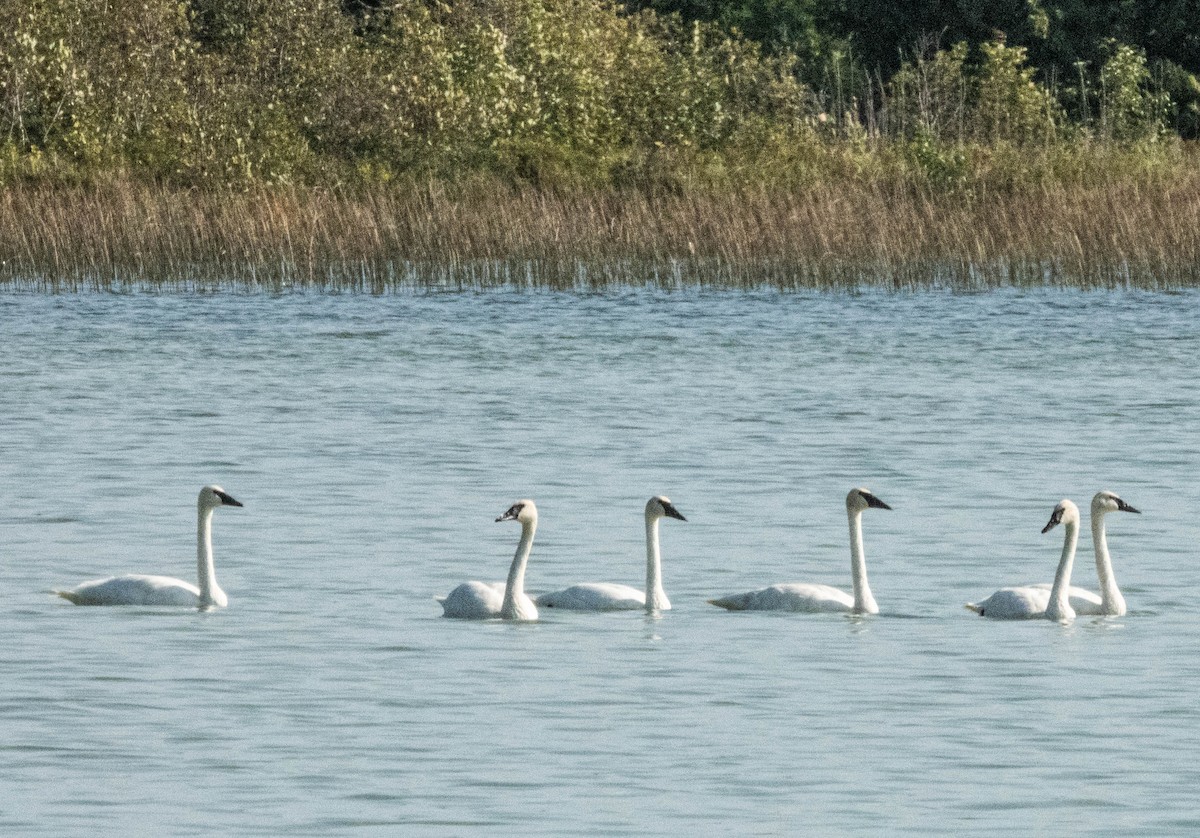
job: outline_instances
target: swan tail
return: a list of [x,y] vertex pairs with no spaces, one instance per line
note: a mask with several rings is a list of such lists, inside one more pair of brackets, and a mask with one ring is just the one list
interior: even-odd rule
[[975,603],[965,603],[963,607],[977,614],[982,615],[984,610],[983,606],[979,604]]
[[81,604],[82,598],[75,593],[71,591],[52,590],[50,593],[63,598],[77,605]]
[[742,605],[738,601],[727,599],[711,599],[706,601],[712,605],[730,610],[744,610]]

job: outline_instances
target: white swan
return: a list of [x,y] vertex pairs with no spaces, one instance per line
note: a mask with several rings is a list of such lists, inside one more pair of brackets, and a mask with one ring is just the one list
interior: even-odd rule
[[864,488],[851,489],[846,498],[851,547],[853,596],[829,585],[806,583],[785,583],[746,593],[726,596],[719,599],[709,600],[711,604],[731,610],[775,610],[813,612],[843,612],[876,614],[879,610],[868,583],[863,546],[861,523],[862,512],[868,508],[891,509],[888,505]]
[[211,532],[212,515],[215,509],[222,506],[244,506],[218,486],[209,485],[201,488],[198,499],[197,550],[198,587],[180,579],[164,576],[133,574],[84,582],[73,589],[53,592],[77,605],[129,605],[210,607],[227,605],[228,598],[217,582],[214,569]]
[[1069,600],[1070,578],[1077,544],[1080,519],[1078,508],[1071,500],[1063,499],[1056,506],[1049,521],[1041,532],[1046,533],[1060,523],[1064,525],[1064,543],[1060,560],[1052,587],[1048,590],[1038,586],[1017,586],[1000,589],[981,602],[965,604],[967,608],[983,616],[996,619],[1020,619],[1043,618],[1061,622],[1075,618],[1075,613]]
[[533,501],[525,499],[513,504],[497,521],[517,520],[522,526],[521,538],[512,562],[506,583],[465,582],[454,589],[447,597],[440,599],[446,617],[473,619],[501,618],[508,620],[533,621],[539,619],[535,603],[524,593],[524,575],[538,521],[537,509]]
[[656,496],[649,499],[645,507],[646,555],[646,582],[644,591],[627,585],[612,583],[581,583],[560,591],[544,594],[535,599],[539,607],[584,611],[631,610],[644,608],[648,612],[668,610],[672,607],[662,585],[659,537],[659,521],[664,517],[670,517],[683,521],[687,520],[665,496]]
[[[1069,590],[1069,601],[1077,615],[1100,616],[1124,616],[1127,610],[1125,601],[1116,583],[1106,539],[1105,516],[1108,512],[1121,511],[1141,514],[1139,510],[1131,506],[1111,491],[1099,491],[1091,501],[1090,519],[1097,573],[1101,595],[1073,585]],[[1031,587],[1051,589],[1052,583],[1040,583]]]

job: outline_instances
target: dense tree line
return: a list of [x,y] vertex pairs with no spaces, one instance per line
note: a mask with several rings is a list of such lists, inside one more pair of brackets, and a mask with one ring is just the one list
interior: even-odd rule
[[1170,124],[1186,137],[1195,138],[1200,131],[1200,3],[1195,0],[922,0],[901,3],[881,0],[628,0],[628,9],[650,8],[696,20],[712,21],[742,32],[772,51],[796,53],[815,77],[840,61],[852,61],[860,76],[870,73],[889,78],[916,54],[962,42],[977,51],[984,43],[1001,39],[1009,45],[1024,48],[1040,82],[1064,94],[1064,103],[1080,121],[1088,118],[1086,90],[1079,92],[1122,45],[1146,57],[1156,87],[1171,98]]
[[1200,119],[1198,19],[1195,2],[935,2],[706,0],[332,0],[0,0],[0,177],[86,177],[113,171],[182,184],[235,184],[251,182],[384,183],[415,172],[449,179],[480,170],[536,183],[640,183],[678,159],[753,162],[770,153],[798,174],[843,166],[846,153],[901,158],[931,181],[951,183],[968,173],[977,150],[1103,144],[1163,148],[1175,135],[1195,136]]

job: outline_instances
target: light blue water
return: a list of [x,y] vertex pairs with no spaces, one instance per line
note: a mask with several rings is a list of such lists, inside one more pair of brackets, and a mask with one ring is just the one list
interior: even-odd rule
[[[1200,565],[1198,549],[1200,295],[1003,291],[979,296],[635,291],[589,296],[544,293],[366,296],[0,294],[0,833],[7,835],[629,835],[966,834],[1191,835],[1200,830]],[[504,579],[519,528],[492,520],[520,497],[536,498],[542,516],[527,578],[534,592],[590,579],[641,584],[644,562],[641,508],[652,493],[667,493],[689,520],[662,522],[665,585],[675,607],[661,616],[549,614],[531,626],[444,620],[434,599],[465,579]],[[1007,624],[978,619],[960,606],[1005,584],[1052,579],[1062,533],[1038,534],[1060,497],[1086,504],[1099,488],[1113,488],[1145,514],[1110,516],[1109,543],[1131,614],[1121,619]],[[216,513],[216,568],[231,605],[221,611],[75,607],[46,591],[119,571],[193,576],[195,494],[205,482],[218,482],[246,505]],[[868,567],[883,614],[869,618],[721,612],[704,599],[785,580],[850,584],[844,494],[864,484],[895,508],[864,514]],[[1090,535],[1083,533],[1075,581],[1095,588]]]

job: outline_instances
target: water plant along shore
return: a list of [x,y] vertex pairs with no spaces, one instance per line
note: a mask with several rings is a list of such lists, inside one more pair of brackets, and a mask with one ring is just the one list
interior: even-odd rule
[[632,283],[839,288],[982,288],[1009,285],[1168,288],[1195,285],[1200,279],[1200,173],[1181,172],[1172,183],[1126,178],[1111,182],[948,193],[854,182],[783,191],[752,183],[720,190],[694,189],[658,192],[595,190],[561,192],[491,183],[455,188],[436,181],[357,193],[273,188],[234,192],[191,191],[127,183],[71,188],[20,185],[0,192],[0,282],[20,287],[74,288],[220,286],[279,288],[298,285],[379,292],[410,287],[491,287],[500,285],[590,289]]
[[411,285],[592,287],[624,282],[820,287],[1032,284],[1182,286],[1196,283],[1199,180],[1193,139],[1200,98],[1194,56],[1174,41],[1150,39],[1151,17],[1107,20],[1101,8],[1048,2],[974,28],[955,18],[936,28],[918,15],[896,27],[914,40],[887,61],[870,3],[847,3],[838,17],[796,1],[778,6],[791,28],[773,26],[753,4],[716,3],[708,20],[688,3],[611,4],[590,0],[506,0],[496,3],[255,3],[243,0],[137,4],[67,0],[32,7],[0,0],[0,26],[13,33],[0,50],[0,282],[61,287],[148,284],[316,285],[377,290]]

